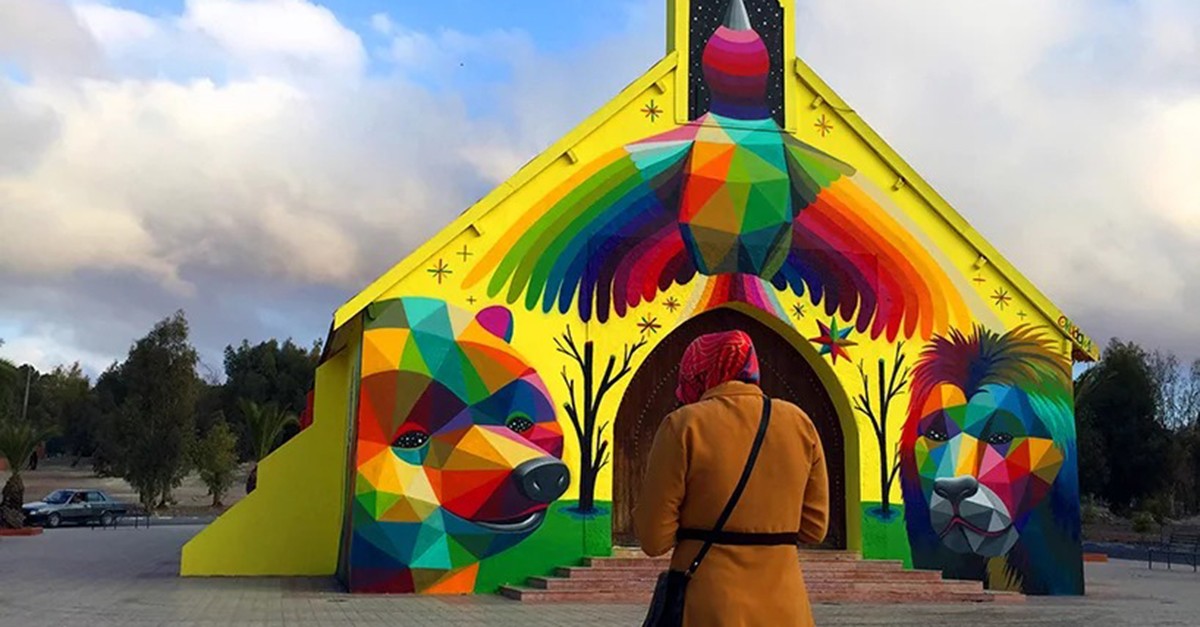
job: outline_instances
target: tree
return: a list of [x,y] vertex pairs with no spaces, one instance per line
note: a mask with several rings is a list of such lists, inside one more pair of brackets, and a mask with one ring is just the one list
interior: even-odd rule
[[1103,494],[1108,482],[1110,471],[1107,461],[1106,442],[1094,416],[1092,408],[1094,404],[1092,398],[1096,390],[1102,385],[1106,385],[1110,371],[1092,367],[1081,374],[1074,383],[1074,394],[1076,410],[1078,459],[1081,493],[1096,496]]
[[872,392],[869,378],[862,360],[858,365],[863,390],[854,400],[854,409],[866,417],[870,422],[878,444],[881,499],[878,515],[884,520],[890,520],[892,516],[890,505],[890,493],[900,468],[899,441],[890,458],[887,454],[888,422],[891,405],[895,398],[907,389],[911,367],[904,366],[905,356],[902,351],[905,343],[899,342],[896,347],[889,372],[885,358],[880,358],[877,364],[876,393],[877,403],[872,403]]
[[1156,408],[1156,416],[1161,425],[1169,429],[1174,430],[1189,426],[1195,422],[1200,414],[1200,359],[1193,363],[1190,371],[1183,369],[1174,354],[1156,350],[1148,356],[1148,364],[1155,390]]
[[22,472],[36,449],[51,433],[48,429],[38,427],[25,421],[20,421],[10,417],[0,422],[0,456],[7,461],[11,474],[0,493],[0,527],[13,528],[21,528],[24,524],[24,514],[22,508],[24,501],[24,486]]
[[235,471],[237,467],[236,437],[223,419],[212,425],[204,436],[197,441],[193,453],[193,465],[196,469],[202,482],[206,485],[212,498],[212,507],[221,507],[223,496],[233,484]]
[[89,380],[78,363],[68,367],[59,366],[40,378],[41,400],[39,408],[46,422],[56,425],[60,437],[51,440],[47,447],[52,453],[65,452],[74,456],[73,466],[78,464],[82,457],[91,455],[95,448],[96,409]]
[[103,455],[114,472],[128,481],[138,492],[142,504],[148,508],[165,507],[172,491],[185,476],[194,430],[194,415],[199,383],[196,373],[197,353],[188,340],[189,330],[185,315],[180,311],[156,324],[149,334],[134,344],[125,362],[100,378],[117,407],[103,420],[100,438]]
[[561,375],[568,389],[570,400],[563,405],[573,427],[581,451],[580,470],[580,494],[578,508],[579,513],[591,513],[595,511],[594,498],[596,480],[600,471],[609,461],[610,455],[604,433],[610,423],[596,424],[602,402],[613,386],[630,373],[634,356],[645,344],[644,340],[624,347],[620,368],[616,367],[617,356],[609,356],[603,373],[597,382],[594,370],[594,346],[591,340],[585,341],[581,354],[568,325],[564,334],[554,340],[557,351],[571,358],[578,367],[582,381],[582,399],[577,395],[576,381],[570,378],[567,367],[563,368]]
[[275,448],[286,426],[299,424],[296,415],[285,410],[273,403],[261,405],[253,401],[242,399],[239,403],[240,413],[248,429],[253,455],[254,465],[247,479],[246,492],[251,493],[256,487],[258,463],[269,455]]
[[[238,347],[227,346],[224,355],[225,380],[222,390],[224,415],[231,419],[231,426],[239,438],[240,451],[245,458],[253,458],[254,454],[249,428],[241,418],[239,403],[244,400],[263,405],[273,403],[286,412],[298,414],[306,408],[306,395],[313,387],[316,367],[320,356],[320,342],[305,350],[290,339],[281,342],[273,339],[253,345],[244,340]],[[289,426],[283,433],[284,442],[298,431],[298,423]]]
[[1139,346],[1114,339],[1106,349],[1100,363],[1093,367],[1099,379],[1092,389],[1079,396],[1077,411],[1083,418],[1079,424],[1095,431],[1087,437],[1096,439],[1109,470],[1106,481],[1098,487],[1087,476],[1088,468],[1083,467],[1084,484],[1094,489],[1117,511],[1127,511],[1165,486],[1169,468],[1169,432],[1156,418],[1157,401],[1155,383],[1146,353]]

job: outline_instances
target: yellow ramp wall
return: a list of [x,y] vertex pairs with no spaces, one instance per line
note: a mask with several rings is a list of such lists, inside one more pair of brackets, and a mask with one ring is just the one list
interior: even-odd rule
[[340,535],[345,497],[348,416],[355,350],[343,350],[318,367],[313,424],[260,463],[257,489],[239,502],[185,545],[181,560],[181,576],[302,576],[333,575],[337,567]]

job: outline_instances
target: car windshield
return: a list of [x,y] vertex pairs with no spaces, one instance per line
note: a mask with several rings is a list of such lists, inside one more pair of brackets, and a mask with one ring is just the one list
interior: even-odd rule
[[62,504],[67,502],[70,497],[74,492],[69,490],[56,490],[44,498],[43,501],[49,504]]

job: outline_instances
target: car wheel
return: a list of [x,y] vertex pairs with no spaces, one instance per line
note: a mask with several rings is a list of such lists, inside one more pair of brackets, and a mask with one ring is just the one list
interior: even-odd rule
[[52,528],[56,528],[60,526],[61,522],[61,516],[57,513],[52,513],[46,518],[46,523],[47,527]]
[[101,526],[106,527],[113,525],[114,517],[112,513],[108,512],[104,512],[100,515],[99,520]]

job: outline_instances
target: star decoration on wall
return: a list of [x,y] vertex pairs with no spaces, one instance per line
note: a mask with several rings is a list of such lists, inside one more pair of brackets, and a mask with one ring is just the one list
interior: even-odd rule
[[644,107],[641,110],[645,117],[649,118],[651,122],[655,122],[663,113],[663,111],[652,98],[649,103]]
[[477,302],[477,299],[473,296],[469,296],[467,299],[468,304],[473,305]]
[[995,304],[999,309],[1004,310],[1012,301],[1011,295],[1003,288],[997,288],[991,297]]
[[801,303],[798,303],[793,306],[792,311],[792,315],[797,319],[803,319],[806,315],[806,310],[805,305]]
[[1024,320],[1028,315],[1025,311],[1021,311],[1017,313],[1018,317]]
[[857,343],[848,339],[853,327],[840,328],[835,317],[829,325],[817,320],[820,335],[809,340],[821,347],[819,353],[823,355],[831,355],[832,360],[835,365],[839,357],[850,360],[850,356],[846,348],[858,345]]
[[453,272],[443,259],[439,258],[435,265],[427,270],[436,280],[439,285],[441,285],[444,279],[449,275],[453,274]]
[[650,334],[656,334],[661,328],[661,324],[658,323],[656,318],[649,316],[643,316],[637,326],[639,327],[643,336]]
[[978,284],[982,284],[986,282],[986,279],[980,274],[978,274],[974,277],[973,277],[972,281]]
[[468,246],[464,244],[463,249],[455,254],[462,257],[464,262],[467,262],[468,258],[474,255],[474,253],[470,252]]
[[834,126],[827,118],[825,114],[822,114],[818,120],[814,124],[815,127],[820,135],[824,138],[834,130]]
[[664,302],[664,306],[668,309],[669,312],[673,313],[682,306],[675,297],[670,297]]

